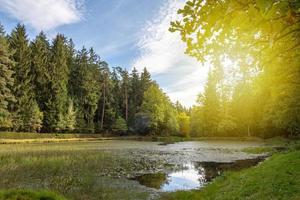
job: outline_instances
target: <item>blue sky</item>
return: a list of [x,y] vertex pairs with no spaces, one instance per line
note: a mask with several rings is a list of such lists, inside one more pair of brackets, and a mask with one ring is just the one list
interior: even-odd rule
[[18,22],[25,23],[30,38],[34,38],[36,34],[42,30],[46,32],[49,37],[53,37],[56,33],[60,32],[73,39],[78,50],[81,46],[93,47],[96,51],[111,67],[116,66],[124,67],[130,70],[134,67],[141,71],[145,66],[150,71],[154,80],[156,80],[173,101],[179,100],[183,105],[190,106],[195,103],[197,94],[202,90],[206,79],[207,67],[204,67],[194,59],[184,54],[185,45],[180,39],[179,35],[168,32],[169,25],[170,21],[178,17],[176,13],[177,9],[184,5],[185,0],[0,0],[0,21],[5,27],[8,33]]

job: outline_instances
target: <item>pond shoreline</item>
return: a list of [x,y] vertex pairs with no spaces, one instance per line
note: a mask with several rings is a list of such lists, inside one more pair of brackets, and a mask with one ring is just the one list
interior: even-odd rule
[[[54,133],[26,133],[4,132],[0,132],[0,144],[12,144],[35,143],[42,143],[63,142],[86,141],[116,140],[127,140],[144,141],[161,142],[162,145],[172,144],[172,143],[188,141],[253,141],[262,142],[270,140],[268,139],[261,138],[255,137],[191,137],[185,138],[187,137],[173,136],[141,136],[137,135],[123,136],[114,135],[90,134]],[[279,140],[284,140],[283,138]]]

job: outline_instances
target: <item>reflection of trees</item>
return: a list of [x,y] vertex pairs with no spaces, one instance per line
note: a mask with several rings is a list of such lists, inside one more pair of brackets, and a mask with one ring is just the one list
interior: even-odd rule
[[224,163],[210,162],[202,162],[197,164],[198,165],[197,168],[200,169],[201,169],[202,173],[203,180],[206,182],[210,181],[217,176],[221,174],[223,170],[222,170]]
[[195,166],[199,171],[200,176],[199,180],[201,184],[203,182],[201,181],[207,182],[211,181],[211,180],[225,171],[234,171],[243,169],[251,167],[256,165],[260,162],[264,160],[264,157],[257,157],[259,158],[250,159],[238,160],[234,162],[223,163],[221,162],[201,162],[196,164]]
[[148,187],[159,189],[160,189],[163,184],[167,183],[167,175],[163,173],[157,173],[155,174],[146,174],[136,177],[135,180],[137,180],[139,183]]

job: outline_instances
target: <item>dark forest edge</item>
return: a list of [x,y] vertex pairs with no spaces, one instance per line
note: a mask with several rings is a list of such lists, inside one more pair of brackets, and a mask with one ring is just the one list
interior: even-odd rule
[[1,67],[0,110],[0,130],[16,132],[65,133],[85,133],[118,134],[161,135],[174,135],[187,134],[188,122],[187,109],[178,103],[174,104],[151,77],[146,67],[140,74],[135,68],[130,72],[120,67],[115,67],[111,69],[105,61],[101,60],[92,48],[87,50],[84,46],[80,51],[76,50],[72,41],[60,33],[50,42],[42,31],[32,42],[28,39],[24,25],[18,24],[11,34],[5,34],[4,28],[0,26],[1,55],[0,60]]

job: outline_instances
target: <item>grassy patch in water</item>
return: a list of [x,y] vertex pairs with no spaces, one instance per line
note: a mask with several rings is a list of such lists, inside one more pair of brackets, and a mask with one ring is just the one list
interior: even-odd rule
[[194,199],[205,200],[226,200],[239,199],[258,200],[256,199],[265,200],[272,200],[283,199],[296,200],[300,199],[300,150],[283,153],[279,153],[275,154],[267,160],[256,167],[243,170],[239,172],[232,172],[226,173],[222,176],[218,177],[211,183],[201,190],[185,191],[181,191],[170,193],[166,193],[162,195],[162,200],[173,200],[177,199],[186,200]]
[[[13,188],[23,188],[27,189],[56,191],[69,199],[75,200],[88,199],[119,199],[120,196],[123,199],[148,199],[149,192],[139,188],[138,184],[125,178],[129,174],[135,171],[148,170],[153,168],[155,163],[150,165],[148,159],[142,159],[131,156],[124,152],[115,151],[97,150],[99,144],[94,142],[68,143],[62,144],[57,144],[51,143],[47,144],[5,145],[0,145],[0,190],[7,190]],[[21,200],[28,200],[25,198],[15,198]]]
[[34,191],[22,189],[17,189],[19,190],[8,190],[0,191],[0,200],[66,200],[66,199],[52,192],[44,191]]

